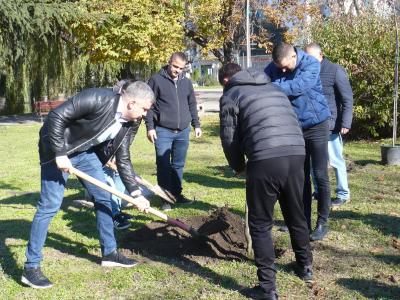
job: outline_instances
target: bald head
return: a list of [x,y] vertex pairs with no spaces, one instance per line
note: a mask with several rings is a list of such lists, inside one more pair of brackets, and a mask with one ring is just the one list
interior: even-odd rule
[[320,63],[323,59],[323,55],[321,47],[318,44],[314,43],[310,43],[310,44],[306,46],[305,51],[308,54],[312,56],[318,60]]

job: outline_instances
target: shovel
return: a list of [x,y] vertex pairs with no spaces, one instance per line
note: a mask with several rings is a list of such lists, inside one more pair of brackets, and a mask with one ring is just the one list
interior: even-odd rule
[[[137,201],[132,197],[117,190],[117,189],[113,188],[106,184],[98,180],[75,168],[71,167],[69,170],[70,174],[73,174],[82,179],[93,184],[100,188],[109,192],[114,195],[131,203],[135,205],[137,204]],[[172,218],[161,212],[151,207],[149,207],[147,211],[152,214],[158,217],[166,222],[171,225],[178,227],[187,232],[194,237],[201,237],[202,235],[196,230],[192,227],[188,225],[177,219]]]
[[176,203],[176,199],[169,191],[162,188],[158,185],[153,186],[150,182],[139,176],[135,178],[138,183],[144,186],[156,195],[160,197],[171,204],[175,204]]

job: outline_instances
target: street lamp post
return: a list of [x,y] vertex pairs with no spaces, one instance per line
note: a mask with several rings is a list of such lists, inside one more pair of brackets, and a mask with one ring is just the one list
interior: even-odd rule
[[249,0],[246,0],[246,44],[247,62],[247,68],[251,67],[252,65],[251,60],[251,56],[250,39],[250,19],[249,21],[250,13],[250,9]]

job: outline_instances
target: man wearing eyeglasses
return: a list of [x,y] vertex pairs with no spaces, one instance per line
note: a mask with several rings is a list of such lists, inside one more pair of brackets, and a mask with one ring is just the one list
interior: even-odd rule
[[[171,55],[168,65],[164,66],[159,72],[151,77],[148,83],[155,93],[156,101],[154,106],[149,112],[146,117],[147,137],[155,146],[156,154],[157,176],[158,185],[172,193],[180,204],[187,204],[193,202],[182,195],[182,186],[183,172],[189,143],[190,123],[194,129],[196,138],[201,137],[202,133],[197,111],[197,105],[192,84],[190,80],[184,76],[184,70],[187,63],[187,59],[185,54],[181,52],[176,52]],[[164,203],[162,209],[166,211],[172,209],[168,203]]]

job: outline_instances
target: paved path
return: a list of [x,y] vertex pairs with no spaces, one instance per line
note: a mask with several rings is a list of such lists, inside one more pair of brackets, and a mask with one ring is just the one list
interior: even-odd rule
[[206,90],[195,90],[196,97],[201,100],[203,101],[204,105],[205,112],[219,112],[219,100],[222,95],[222,89],[208,89]]
[[[219,112],[219,100],[222,95],[222,89],[208,89],[206,90],[195,90],[196,97],[202,100],[204,104],[204,113],[210,113]],[[40,118],[33,114],[23,114],[21,115],[0,116],[0,126],[16,125],[25,124],[40,124],[41,122]]]
[[29,124],[40,124],[41,122],[40,118],[33,114],[24,114],[22,115],[14,115],[4,116],[0,116],[0,126],[10,125]]

